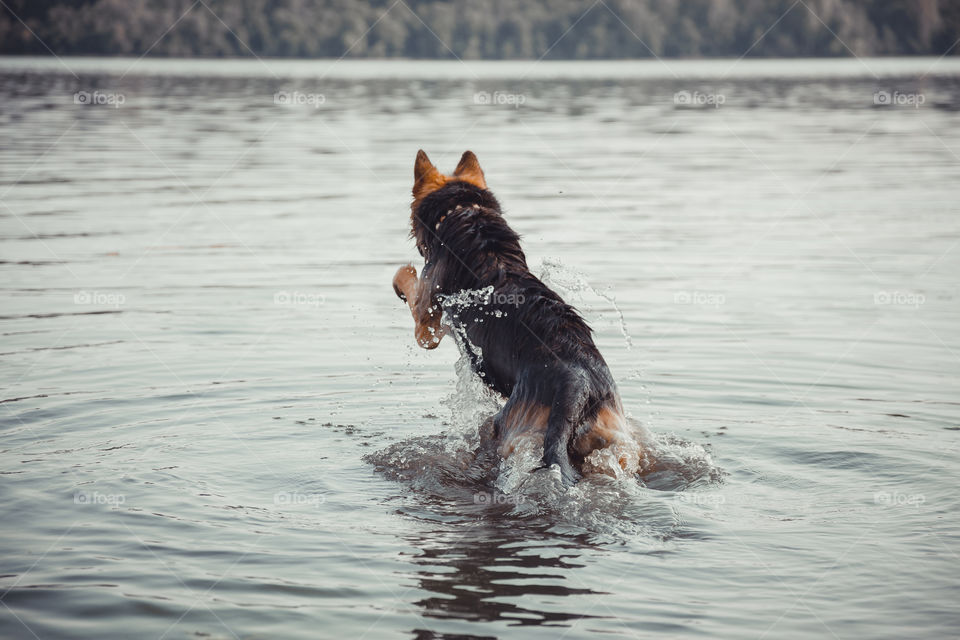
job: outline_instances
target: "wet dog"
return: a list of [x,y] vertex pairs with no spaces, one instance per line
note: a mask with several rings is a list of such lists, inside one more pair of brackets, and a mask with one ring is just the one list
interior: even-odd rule
[[611,464],[634,473],[640,461],[637,441],[624,413],[615,382],[592,338],[592,331],[578,312],[529,271],[517,234],[510,228],[473,152],[465,152],[452,175],[441,174],[421,149],[416,156],[411,214],[411,234],[425,263],[419,276],[411,265],[400,267],[393,280],[394,291],[408,304],[414,320],[417,345],[433,350],[446,334],[452,334],[476,373],[495,391],[507,399],[501,410],[485,425],[486,436],[493,439],[501,456],[506,458],[524,442],[543,445],[543,465],[557,466],[565,483],[572,484],[584,473],[609,470]]

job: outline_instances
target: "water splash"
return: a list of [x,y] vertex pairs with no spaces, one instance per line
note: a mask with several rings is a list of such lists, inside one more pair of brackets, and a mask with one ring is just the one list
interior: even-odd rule
[[494,518],[519,528],[547,526],[556,533],[568,535],[588,535],[617,540],[644,538],[659,541],[674,537],[683,523],[677,507],[675,492],[719,482],[721,473],[702,446],[671,436],[656,436],[635,420],[630,421],[643,448],[639,475],[624,473],[618,463],[619,452],[594,452],[592,463],[612,471],[587,475],[573,487],[564,486],[557,469],[542,469],[542,443],[534,439],[519,443],[510,457],[502,460],[492,447],[484,447],[477,432],[486,420],[502,408],[503,401],[472,371],[468,357],[463,356],[457,361],[455,390],[440,402],[448,417],[443,432],[403,440],[365,458],[382,474],[408,485],[415,491],[412,500],[421,502],[415,512],[440,512],[443,518]]
[[[628,331],[624,314],[616,303],[616,298],[611,292],[598,289],[590,284],[583,274],[564,265],[558,258],[543,258],[540,268],[540,279],[546,284],[561,293],[569,303],[572,298],[580,309],[589,313],[595,309],[584,296],[585,292],[593,294],[606,301],[613,309],[617,317],[617,323],[619,331],[623,337],[628,350],[632,350],[634,346],[632,338]],[[603,314],[598,312],[598,317],[602,320]]]
[[[464,310],[469,310],[489,308],[493,293],[494,287],[490,285],[481,289],[468,289],[444,296],[441,304],[443,312],[442,323],[452,329],[461,353],[470,355],[476,369],[481,370],[483,354],[481,348],[470,340],[465,324],[457,318]],[[485,315],[491,315],[491,311],[487,311]],[[458,381],[460,376],[458,370]]]
[[504,401],[484,383],[481,377],[474,372],[468,357],[462,355],[454,365],[456,376],[455,391],[441,400],[441,404],[448,409],[449,417],[449,422],[457,431],[474,433],[478,430],[485,420],[496,413],[502,408]]

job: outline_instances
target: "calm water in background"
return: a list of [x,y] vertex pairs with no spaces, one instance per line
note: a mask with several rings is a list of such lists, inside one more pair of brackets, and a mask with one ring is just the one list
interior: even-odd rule
[[[287,63],[8,59],[0,61],[0,333],[0,474],[0,636],[41,638],[592,637],[945,637],[960,634],[958,497],[960,262],[960,65],[951,60],[633,64]],[[420,146],[446,171],[468,147],[476,152],[535,268],[588,316],[631,413],[651,430],[665,459],[643,482],[590,480],[563,494],[544,476],[505,466],[490,478],[466,471],[477,423],[494,404],[469,375],[457,372],[454,344],[426,353],[413,346],[411,318],[389,288],[396,266],[418,257],[406,235],[413,157]],[[77,91],[107,105],[75,104]]]

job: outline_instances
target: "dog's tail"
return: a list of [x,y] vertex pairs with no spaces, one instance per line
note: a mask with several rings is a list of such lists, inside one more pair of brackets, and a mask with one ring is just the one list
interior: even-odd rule
[[543,464],[548,468],[554,464],[558,465],[564,485],[573,485],[581,476],[574,466],[570,454],[570,448],[575,431],[583,416],[587,395],[582,390],[582,385],[564,384],[555,395],[548,419],[544,442]]

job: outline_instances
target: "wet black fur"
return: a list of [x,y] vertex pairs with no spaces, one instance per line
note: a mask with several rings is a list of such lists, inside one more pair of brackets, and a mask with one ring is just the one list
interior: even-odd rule
[[[609,370],[592,339],[592,331],[577,311],[530,272],[517,234],[509,227],[493,194],[462,181],[452,182],[424,198],[414,213],[412,234],[426,262],[422,276],[440,300],[462,353],[468,353],[474,369],[491,388],[509,399],[494,421],[494,434],[512,406],[536,403],[551,408],[544,444],[544,465],[558,464],[565,481],[575,482],[581,461],[571,449],[572,441],[607,401],[617,401],[616,387]],[[493,286],[489,304],[459,305],[447,298],[464,290],[478,290]],[[479,358],[464,342],[464,337],[482,350]]]

